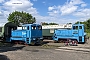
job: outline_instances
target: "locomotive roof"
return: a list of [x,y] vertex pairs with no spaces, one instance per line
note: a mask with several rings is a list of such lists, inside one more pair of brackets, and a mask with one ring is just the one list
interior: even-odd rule
[[11,27],[17,27],[17,25],[15,23],[9,22],[5,24],[4,27],[8,27],[6,26]]
[[73,24],[73,26],[83,26],[85,24]]

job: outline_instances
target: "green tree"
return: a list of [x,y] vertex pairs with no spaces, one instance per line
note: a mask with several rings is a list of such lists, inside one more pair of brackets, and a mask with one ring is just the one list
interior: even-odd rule
[[90,19],[88,19],[88,20],[84,22],[87,34],[88,33],[90,33]]
[[81,22],[77,21],[75,24],[80,24],[78,23],[83,24],[83,22]]
[[69,24],[73,24],[71,23],[66,23]]
[[49,23],[49,25],[59,25],[56,23]]
[[48,25],[48,23],[44,22],[42,22],[42,25]]
[[85,28],[85,31],[88,33],[90,33],[90,19],[87,20],[83,22],[82,22],[77,21],[75,24],[81,23],[79,24],[84,24]]
[[21,11],[23,12],[16,11],[11,13],[10,13],[7,19],[8,19],[9,22],[12,22],[18,25],[20,25],[20,23],[25,24],[32,24],[36,22],[35,16],[34,18],[31,14]]

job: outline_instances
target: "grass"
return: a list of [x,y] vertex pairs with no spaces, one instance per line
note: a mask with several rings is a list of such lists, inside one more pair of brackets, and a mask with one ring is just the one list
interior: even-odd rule
[[90,37],[90,33],[87,33],[86,37]]
[[0,47],[10,47],[14,45],[10,43],[4,43],[0,42]]
[[[44,44],[42,45],[42,48],[50,49],[49,48],[55,48],[58,47],[58,46],[55,46],[55,45],[48,45],[48,44]],[[59,46],[60,47],[60,46]]]

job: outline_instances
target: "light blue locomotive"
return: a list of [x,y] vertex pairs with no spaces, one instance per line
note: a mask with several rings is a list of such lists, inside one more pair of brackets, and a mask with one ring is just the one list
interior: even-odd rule
[[11,36],[10,41],[17,41],[15,40],[23,41],[27,44],[32,44],[30,43],[39,44],[42,42],[43,38],[42,37],[42,26],[38,24],[26,24],[22,26],[22,30],[13,30],[11,34],[12,38]]
[[53,37],[54,42],[55,41],[60,41],[58,40],[63,41],[69,40],[73,41],[77,41],[79,43],[85,43],[85,39],[86,33],[84,31],[84,24],[76,24],[72,25],[72,28],[70,29],[61,29],[55,30]]
[[42,26],[38,24],[25,24],[21,26],[21,29],[17,29],[16,26],[12,26],[10,22],[8,26],[8,24],[5,25],[4,31],[5,30],[4,34],[6,42],[23,42],[27,44],[33,44],[31,43],[36,44],[41,44],[43,40],[42,35]]

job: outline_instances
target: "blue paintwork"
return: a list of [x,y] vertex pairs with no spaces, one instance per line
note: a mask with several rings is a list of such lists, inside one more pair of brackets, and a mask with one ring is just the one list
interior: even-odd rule
[[[84,43],[85,41],[85,37],[86,33],[84,31],[84,24],[74,24],[73,26],[72,24],[72,29],[61,29],[55,30],[53,37],[53,41],[54,40],[58,41],[58,39],[65,39],[78,40],[76,41]],[[74,27],[77,27],[77,29],[75,28],[74,30]]]
[[[40,43],[40,40],[43,40],[42,36],[42,26],[38,24],[24,24],[26,25],[22,25],[23,30],[22,28],[22,30],[13,30],[11,34],[12,38],[11,36],[10,41],[23,41],[28,44],[29,44],[34,41],[36,43]],[[38,26],[41,27],[41,29],[38,29]],[[35,29],[32,28],[36,27],[35,28]]]

